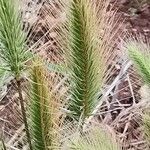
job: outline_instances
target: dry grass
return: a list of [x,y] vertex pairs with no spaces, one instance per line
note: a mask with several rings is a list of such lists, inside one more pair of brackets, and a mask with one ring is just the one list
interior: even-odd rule
[[[149,102],[141,99],[140,89],[143,83],[133,67],[131,62],[126,59],[121,50],[121,37],[118,37],[114,43],[111,43],[114,48],[109,50],[111,50],[113,54],[108,56],[109,60],[108,66],[109,74],[106,74],[107,81],[104,86],[103,91],[102,101],[96,109],[93,116],[88,120],[86,125],[103,123],[113,130],[119,139],[123,147],[128,150],[144,150],[148,149],[147,143],[143,136],[141,125],[141,113],[145,108],[149,106]],[[44,5],[33,3],[33,5],[28,6],[27,0],[24,0],[22,7],[23,13],[24,29],[28,34],[28,45],[30,50],[35,53],[40,55],[49,62],[59,63],[63,61],[63,59],[56,40],[58,35],[56,33],[56,25],[64,21],[65,16],[63,10],[61,6],[57,5],[57,2],[51,3],[51,10],[49,10],[49,4],[45,3]],[[21,149],[25,150],[27,146],[22,146],[25,141],[24,137],[25,135],[21,121],[19,115],[15,115],[19,113],[20,109],[18,105],[16,92],[13,89],[14,84],[13,82],[9,85],[7,85],[7,93],[4,97],[1,102],[0,116],[0,123],[3,133],[3,135],[7,141],[6,144],[11,149],[17,149],[20,145]],[[67,77],[55,74],[50,74],[55,80],[54,84],[55,89],[53,89],[58,96],[59,97],[66,97],[65,93],[67,92],[67,88],[65,84]],[[109,34],[104,37],[108,40],[117,37],[118,33],[121,35],[120,31],[116,31],[112,37],[109,37]],[[112,28],[110,21],[109,27]],[[117,24],[113,27],[116,28]],[[5,102],[6,104],[1,103]],[[16,122],[18,123],[16,126]]]

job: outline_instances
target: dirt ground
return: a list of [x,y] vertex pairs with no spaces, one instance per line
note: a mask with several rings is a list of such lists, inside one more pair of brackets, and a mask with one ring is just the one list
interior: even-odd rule
[[[150,38],[150,0],[118,0],[112,0],[112,3],[116,3],[116,9],[117,7],[119,13],[121,13],[122,17],[125,18],[125,23],[126,21],[127,28],[129,31],[130,32],[135,34],[139,33],[147,37],[148,38]],[[114,2],[115,1],[117,2]]]

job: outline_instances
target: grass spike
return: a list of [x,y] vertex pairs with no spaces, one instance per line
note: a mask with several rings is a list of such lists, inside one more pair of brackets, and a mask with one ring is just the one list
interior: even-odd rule
[[99,81],[103,78],[99,77],[99,68],[97,68],[103,66],[99,64],[97,56],[98,57],[99,56],[98,49],[98,38],[97,29],[96,12],[92,10],[92,4],[90,1],[86,0],[73,0],[70,7],[70,16],[68,17],[69,23],[69,32],[67,33],[70,41],[70,44],[66,55],[69,59],[69,63],[71,70],[71,76],[72,86],[71,88],[72,96],[69,108],[73,113],[75,119],[79,120],[82,114],[82,120],[91,115],[91,113],[95,106],[97,102],[98,96],[98,92],[100,89],[100,85],[102,81]]
[[22,95],[21,82],[20,80],[22,72],[26,69],[25,65],[28,59],[29,59],[28,56],[26,49],[26,45],[25,40],[26,38],[24,33],[22,30],[21,15],[16,5],[18,1],[8,0],[0,0],[0,47],[0,58],[2,62],[2,68],[4,68],[15,78],[17,86],[17,91],[18,91],[21,108],[22,113],[23,121],[25,125],[26,135],[27,133],[27,139],[29,144],[30,150],[32,150],[31,144],[30,133],[29,133],[27,120],[23,97]]
[[0,1],[0,15],[1,13],[0,20],[0,48],[1,46],[0,52],[0,56],[3,62],[4,67],[12,73],[15,77],[20,76],[21,72],[25,69],[25,64],[28,59],[25,44],[25,38],[26,38],[24,33],[22,30],[22,26],[20,13],[15,4],[17,4],[17,2],[14,3],[13,0],[7,0],[9,1],[1,0]]
[[146,44],[140,39],[137,41],[132,39],[132,41],[127,43],[126,46],[127,52],[128,50],[128,54],[131,59],[135,65],[140,74],[147,85],[150,85],[150,48],[148,44]]
[[[73,114],[73,118],[79,121],[82,115],[82,123],[87,118],[93,114],[95,107],[99,101],[98,99],[100,95],[101,90],[106,80],[110,76],[111,68],[107,70],[110,62],[112,61],[116,54],[115,54],[113,46],[117,43],[116,35],[121,26],[116,28],[114,21],[115,16],[115,12],[109,12],[112,17],[108,17],[108,12],[109,0],[103,0],[96,2],[88,0],[73,0],[69,2],[71,3],[67,3],[66,16],[64,26],[58,27],[58,39],[55,41],[58,41],[58,44],[64,53],[64,59],[66,63],[67,68],[69,68],[69,77],[71,86],[70,91],[72,96],[69,102],[70,102],[69,108]],[[59,33],[61,28],[62,33],[63,34]],[[113,69],[113,63],[112,66]]]
[[[135,66],[139,72],[141,76],[145,82],[145,84],[141,89],[141,97],[143,101],[148,102],[149,100],[149,95],[150,79],[150,47],[148,42],[145,43],[142,37],[138,36],[137,38],[138,38],[137,40],[133,39],[129,40],[131,41],[126,43],[126,48],[129,56],[135,65]],[[144,131],[145,136],[149,144],[150,140],[150,115],[149,111],[145,110],[144,114],[142,114],[142,120]]]
[[68,142],[65,147],[64,150],[92,150],[90,149],[99,150],[120,150],[119,144],[114,140],[116,139],[112,139],[112,137],[108,131],[107,132],[100,128],[96,127],[91,127],[93,128],[88,129],[88,131],[87,131],[81,135],[77,133],[74,134]]
[[[57,108],[58,108],[57,102],[55,96],[52,95],[50,91],[49,86],[51,86],[51,83],[48,81],[47,76],[48,75],[44,65],[43,65],[41,61],[37,59],[34,62],[31,75],[32,76],[31,87],[32,87],[31,90],[29,105],[30,109],[29,110],[31,133],[33,140],[33,148],[36,150],[41,150],[55,149],[53,148],[59,145],[55,144],[56,142],[57,144],[57,136],[55,132],[55,129],[59,126],[56,126],[60,123],[57,116],[59,113]],[[56,111],[57,109],[57,113]]]

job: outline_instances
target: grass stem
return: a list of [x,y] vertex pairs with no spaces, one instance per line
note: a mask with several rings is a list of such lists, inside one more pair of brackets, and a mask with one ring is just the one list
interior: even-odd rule
[[24,103],[22,92],[21,82],[19,78],[19,80],[16,79],[18,93],[19,95],[19,97],[21,108],[23,120],[25,127],[25,128],[27,139],[29,146],[30,150],[32,150],[32,146],[30,134],[28,125],[26,112],[25,108]]

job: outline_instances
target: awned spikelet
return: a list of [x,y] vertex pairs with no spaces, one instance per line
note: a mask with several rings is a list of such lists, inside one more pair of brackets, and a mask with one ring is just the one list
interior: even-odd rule
[[71,139],[67,142],[66,141],[66,145],[63,150],[94,150],[120,150],[119,144],[117,143],[116,139],[112,139],[111,135],[107,130],[107,132],[101,128],[95,127],[91,127],[90,129],[83,134],[81,135],[78,133],[72,134],[72,135]]
[[[70,89],[71,97],[69,101],[69,109],[72,113],[72,116],[74,119],[79,121],[81,119],[83,123],[85,119],[92,115],[93,112],[99,102],[99,98],[101,94],[101,90],[104,84],[105,80],[109,76],[111,69],[107,70],[108,66],[111,62],[115,55],[115,51],[113,51],[113,47],[116,42],[115,37],[119,27],[116,30],[114,27],[114,20],[115,12],[112,12],[112,14],[108,14],[112,17],[108,17],[107,11],[109,3],[109,0],[100,0],[97,5],[94,1],[86,0],[73,0],[68,4],[67,2],[66,17],[66,21],[61,28],[62,32],[62,38],[59,43],[63,50],[65,56],[64,60],[65,60],[67,65],[65,65],[69,68],[68,72],[70,81]],[[112,68],[114,64],[111,64]]]
[[11,0],[0,0],[0,63],[1,61],[0,69],[5,70],[5,72],[1,71],[0,70],[1,76],[5,77],[5,73],[7,77],[7,78],[11,78],[13,75],[13,77],[16,82],[16,90],[18,91],[21,109],[23,121],[25,126],[26,134],[28,143],[31,150],[32,150],[30,138],[30,134],[28,128],[26,113],[22,91],[22,85],[21,78],[24,76],[22,75],[27,68],[26,64],[31,58],[26,48],[27,48],[26,43],[26,36],[24,32],[22,31],[23,25],[21,21],[21,12],[19,12],[18,0],[15,1]]
[[30,122],[29,124],[31,129],[31,133],[33,141],[33,149],[38,150],[45,150],[52,149],[59,145],[54,145],[56,144],[58,139],[57,139],[56,135],[55,130],[56,129],[54,123],[60,123],[58,122],[57,121],[57,113],[54,111],[56,111],[58,106],[57,106],[54,95],[53,97],[52,95],[49,88],[51,84],[49,80],[48,82],[47,75],[48,75],[46,69],[45,69],[43,64],[39,60],[35,60],[35,61],[33,65],[31,76],[32,74],[31,88],[29,104],[29,114]]
[[149,42],[145,41],[144,39],[139,36],[138,35],[137,40],[133,39],[133,38],[128,41],[125,46],[126,46],[127,51],[129,56],[133,62],[133,63],[137,69],[142,78],[145,83],[145,86],[143,86],[143,90],[141,92],[141,97],[143,101],[147,104],[148,108],[144,110],[144,114],[142,114],[142,124],[145,136],[149,144],[150,140],[150,114],[148,109],[149,109],[149,95],[150,89],[149,91],[150,83],[150,49]]
[[131,41],[126,43],[126,48],[128,52],[128,54],[131,59],[135,65],[140,74],[147,85],[150,85],[150,47],[148,43],[144,43],[143,39],[139,37],[139,39],[137,40],[131,39]]
[[27,54],[26,45],[25,40],[26,42],[26,37],[24,32],[22,30],[23,25],[22,24],[21,19],[21,15],[17,7],[18,7],[17,4],[18,0],[17,0],[14,2],[11,0],[6,1],[4,0],[0,0],[0,43],[0,57],[2,61],[2,63],[1,68],[2,68],[10,72],[14,77],[20,76],[20,75],[25,68],[25,64],[29,58]]
[[83,120],[88,116],[91,114],[91,109],[92,111],[95,106],[96,102],[98,98],[98,91],[100,87],[99,84],[99,80],[98,76],[99,72],[97,61],[97,55],[98,57],[97,48],[98,42],[96,41],[98,37],[96,37],[96,30],[91,28],[95,27],[93,26],[96,22],[94,17],[91,18],[92,14],[89,13],[93,13],[91,10],[92,8],[88,2],[87,3],[81,0],[82,1],[74,1],[72,4],[71,16],[72,18],[70,24],[70,55],[71,71],[71,81],[73,81],[71,92],[72,92],[72,96],[70,105],[69,109],[73,112],[73,114],[77,120],[78,119],[82,116]]

